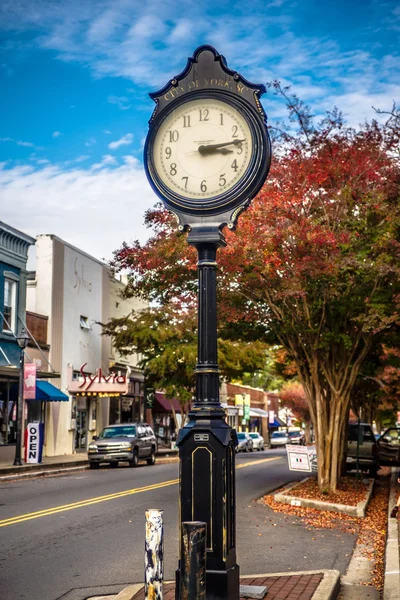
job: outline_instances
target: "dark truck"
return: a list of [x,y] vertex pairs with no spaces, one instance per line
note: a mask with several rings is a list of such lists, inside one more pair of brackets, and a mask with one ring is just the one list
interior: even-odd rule
[[380,466],[400,466],[400,428],[394,427],[387,429],[377,440],[370,424],[362,422],[349,422],[348,431],[348,441],[346,463],[346,470],[350,471],[357,468],[357,462],[359,470],[367,471],[371,477],[375,477]]

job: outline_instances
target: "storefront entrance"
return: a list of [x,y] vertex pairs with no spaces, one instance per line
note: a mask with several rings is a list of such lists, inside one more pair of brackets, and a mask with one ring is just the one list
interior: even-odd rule
[[88,410],[76,410],[76,418],[75,441],[75,452],[82,452],[86,451],[87,447],[87,416]]

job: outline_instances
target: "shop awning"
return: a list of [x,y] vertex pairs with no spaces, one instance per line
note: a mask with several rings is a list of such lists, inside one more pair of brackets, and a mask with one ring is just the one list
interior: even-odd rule
[[168,400],[163,392],[156,392],[155,395],[156,398],[155,405],[153,408],[154,412],[165,412],[172,413],[171,402],[176,412],[182,412],[182,408],[178,400],[174,398]]
[[287,425],[280,419],[278,418],[275,418],[275,420],[271,423],[269,423],[269,427],[283,427]]
[[69,397],[67,395],[50,383],[46,381],[36,381],[36,400],[45,401],[55,402],[62,401],[69,401]]
[[251,407],[250,408],[250,416],[253,417],[264,417],[268,418],[269,416],[269,412],[262,409]]

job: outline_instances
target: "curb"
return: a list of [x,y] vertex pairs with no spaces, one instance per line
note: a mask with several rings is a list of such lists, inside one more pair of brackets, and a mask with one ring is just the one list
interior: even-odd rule
[[396,487],[396,471],[392,467],[391,483],[388,510],[388,527],[385,558],[385,572],[384,581],[383,600],[400,600],[400,568],[399,545],[399,525],[396,518],[391,518],[390,515],[391,508],[395,505],[399,491]]
[[[22,471],[13,471],[9,469],[0,469],[0,481],[7,481],[40,477],[48,475],[56,475],[62,473],[87,470],[89,469],[89,461],[80,461],[76,463],[63,463],[60,465],[54,465],[54,468],[48,467],[41,465],[37,467],[21,467]],[[174,456],[171,457],[157,458],[156,464],[165,464],[178,462],[180,457]],[[74,465],[72,466],[65,466],[67,465]],[[4,474],[8,472],[9,474]]]
[[288,492],[309,479],[311,479],[308,477],[298,482],[294,483],[285,488],[283,492],[279,492],[274,495],[274,501],[300,507],[315,508],[315,509],[335,512],[344,513],[356,517],[365,517],[367,507],[372,494],[373,488],[375,482],[373,479],[369,480],[369,486],[366,499],[355,506],[344,505],[303,498],[289,495]]
[[[336,600],[340,589],[340,572],[336,570],[316,570],[296,572],[288,572],[261,574],[241,575],[240,579],[265,577],[280,577],[323,574],[323,578],[312,596],[312,600]],[[96,596],[88,597],[86,600],[115,600],[133,600],[135,594],[144,587],[144,584],[134,584],[125,588],[116,595],[100,596]],[[173,582],[165,581],[165,584]]]

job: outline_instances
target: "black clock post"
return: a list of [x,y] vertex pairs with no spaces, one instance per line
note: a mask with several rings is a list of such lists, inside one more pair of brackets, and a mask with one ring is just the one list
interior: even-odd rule
[[[189,421],[180,431],[177,442],[180,460],[180,521],[204,521],[207,525],[206,556],[206,578],[207,600],[239,600],[239,567],[236,561],[235,484],[235,460],[236,432],[225,422],[225,412],[220,402],[217,345],[216,257],[218,248],[227,245],[222,231],[225,226],[233,230],[240,214],[260,189],[268,174],[271,154],[265,114],[259,99],[265,91],[264,86],[250,83],[236,72],[228,69],[225,59],[210,46],[201,46],[189,60],[184,71],[173,79],[160,91],[151,95],[157,105],[151,119],[145,147],[145,167],[150,184],[169,210],[178,217],[180,230],[189,232],[187,241],[198,250],[198,360],[195,371],[196,381],[196,397],[189,415]],[[225,102],[232,114],[238,114],[247,124],[251,139],[229,140],[210,140],[210,128],[205,141],[200,137],[198,152],[203,155],[219,153],[224,157],[245,143],[250,156],[246,167],[238,179],[211,197],[196,198],[194,194],[178,193],[176,185],[169,186],[166,178],[160,177],[157,155],[157,135],[177,107],[188,124],[184,105],[191,106],[196,99]],[[179,599],[180,565],[177,571],[176,599]],[[177,135],[166,130],[172,142],[176,140]]]

